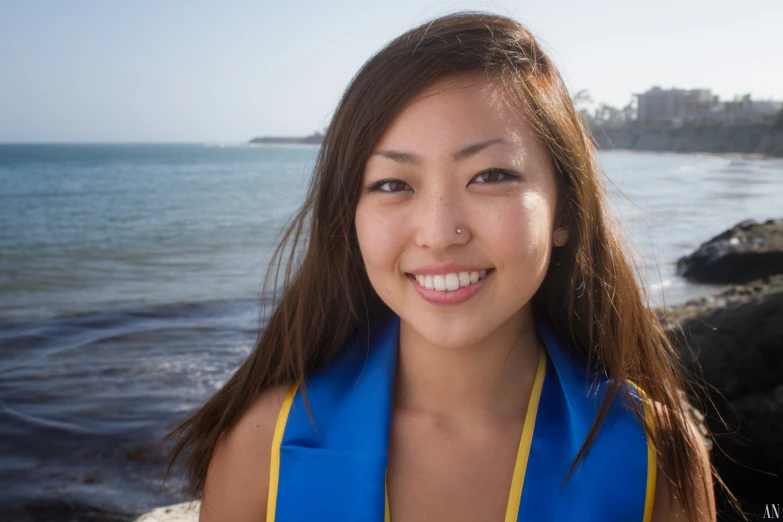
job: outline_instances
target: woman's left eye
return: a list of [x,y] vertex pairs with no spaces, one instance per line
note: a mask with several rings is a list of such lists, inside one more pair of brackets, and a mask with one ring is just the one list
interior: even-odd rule
[[490,183],[499,181],[503,181],[512,180],[518,177],[506,171],[499,169],[492,169],[479,173],[473,180],[482,180],[477,183]]

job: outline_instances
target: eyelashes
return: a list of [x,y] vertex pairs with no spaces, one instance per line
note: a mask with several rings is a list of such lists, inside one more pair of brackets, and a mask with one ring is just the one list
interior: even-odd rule
[[[478,184],[490,184],[505,183],[518,180],[521,176],[512,173],[506,170],[497,168],[492,168],[483,171],[476,175],[471,181],[472,182],[477,179],[484,179],[484,181],[479,181]],[[406,182],[396,179],[384,179],[366,187],[366,192],[380,192],[391,193],[404,192],[401,190],[386,190],[381,188],[387,185],[391,187],[409,186]],[[486,178],[495,178],[494,182]],[[498,176],[502,179],[497,180]]]
[[406,185],[408,184],[399,180],[382,180],[375,183],[366,188],[368,192],[386,192],[390,193],[401,192],[397,190],[382,190],[381,187],[388,185],[393,186]]

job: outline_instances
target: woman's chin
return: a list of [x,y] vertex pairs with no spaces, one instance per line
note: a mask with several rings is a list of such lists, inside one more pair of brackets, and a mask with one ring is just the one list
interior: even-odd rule
[[425,319],[422,315],[406,326],[411,329],[414,336],[418,337],[428,344],[445,350],[456,351],[468,348],[491,333],[488,328],[480,328],[476,325],[467,323],[463,317]]

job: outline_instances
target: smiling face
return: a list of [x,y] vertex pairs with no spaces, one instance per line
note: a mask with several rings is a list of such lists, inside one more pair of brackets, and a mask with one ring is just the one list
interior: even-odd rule
[[[481,74],[464,74],[439,79],[413,100],[395,119],[378,141],[366,165],[355,220],[359,246],[371,285],[382,300],[421,338],[434,345],[453,349],[483,341],[501,328],[520,328],[529,321],[530,301],[545,277],[550,257],[558,193],[549,150],[535,138],[530,123],[504,103],[498,86]],[[431,275],[434,289],[425,289],[420,283],[428,284],[425,274]],[[475,272],[487,270],[486,277],[477,281]]]

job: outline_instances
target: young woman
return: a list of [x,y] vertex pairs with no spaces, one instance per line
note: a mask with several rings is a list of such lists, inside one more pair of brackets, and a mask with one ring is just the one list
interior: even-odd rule
[[346,91],[325,136],[308,196],[276,251],[277,275],[283,250],[293,237],[282,293],[250,356],[222,389],[169,436],[179,437],[169,464],[186,450],[191,495],[202,498],[200,521],[317,520],[364,521],[715,521],[712,475],[707,449],[678,394],[686,385],[674,350],[648,305],[617,230],[608,217],[594,149],[556,69],[528,31],[514,20],[485,13],[459,13],[434,20],[395,39],[365,64]]

